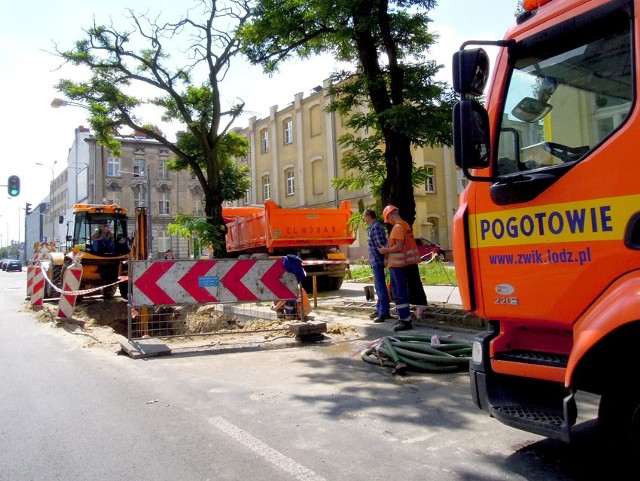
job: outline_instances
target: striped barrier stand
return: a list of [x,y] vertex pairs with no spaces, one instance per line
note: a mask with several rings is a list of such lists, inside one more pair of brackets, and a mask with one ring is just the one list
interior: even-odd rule
[[77,296],[76,291],[78,291],[80,285],[82,274],[82,265],[72,265],[65,270],[63,282],[63,291],[61,294],[58,305],[58,318],[67,319],[72,318]]
[[35,270],[32,287],[31,302],[31,306],[42,306],[43,304],[45,281],[44,274],[42,268],[38,266]]
[[33,285],[34,277],[35,273],[38,268],[36,266],[30,265],[27,268],[27,293],[26,295],[28,299],[30,299],[32,295],[33,291]]

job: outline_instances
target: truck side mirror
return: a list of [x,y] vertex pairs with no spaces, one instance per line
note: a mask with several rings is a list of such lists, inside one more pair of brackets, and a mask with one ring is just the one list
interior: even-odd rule
[[463,95],[479,96],[483,94],[488,79],[489,71],[489,59],[487,54],[481,47],[476,49],[460,50],[454,53],[452,65],[453,77],[453,87],[456,92]]
[[489,166],[490,158],[489,154],[490,150],[489,123],[488,114],[484,107],[474,100],[466,99],[460,101],[454,106],[453,117],[453,127],[455,162],[458,167],[465,168],[485,168]]

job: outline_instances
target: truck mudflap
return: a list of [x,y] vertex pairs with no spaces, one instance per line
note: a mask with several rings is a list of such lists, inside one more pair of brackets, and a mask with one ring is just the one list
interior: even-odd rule
[[[482,359],[477,363],[475,359],[470,362],[470,382],[472,398],[475,405],[505,425],[569,443],[571,428],[577,420],[577,408],[574,391],[565,388],[562,384],[500,374],[491,371],[489,355],[489,343],[495,335],[492,331],[476,337],[474,341],[482,346]],[[477,344],[473,349],[478,350]]]

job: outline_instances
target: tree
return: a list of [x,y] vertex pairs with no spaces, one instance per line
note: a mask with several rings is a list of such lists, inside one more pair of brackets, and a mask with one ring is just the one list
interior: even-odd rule
[[[355,70],[337,72],[332,75],[335,100],[331,108],[344,116],[351,115],[347,123],[354,133],[339,139],[345,145],[353,148],[352,154],[347,157],[345,167],[355,173],[344,179],[337,180],[338,186],[358,188],[370,184],[374,193],[379,192],[382,204],[392,203],[397,206],[405,219],[412,224],[415,219],[414,183],[424,182],[427,175],[425,169],[414,168],[411,155],[411,145],[439,145],[451,143],[451,115],[454,97],[445,84],[432,79],[440,68],[434,61],[425,60],[424,55],[437,39],[428,30],[428,11],[436,6],[435,0],[257,0],[253,12],[253,18],[240,29],[239,33],[243,40],[243,50],[252,62],[261,64],[268,73],[276,70],[281,62],[295,55],[304,58],[323,52],[331,53],[338,60],[355,64]],[[368,106],[367,113],[352,114],[358,106]],[[357,132],[366,132],[369,138],[364,138]]]
[[[239,52],[239,40],[234,34],[249,18],[248,0],[229,0],[220,8],[215,0],[203,0],[198,3],[202,11],[202,20],[196,20],[195,8],[189,12],[193,18],[185,17],[174,23],[161,24],[147,14],[138,14],[128,9],[131,31],[119,30],[112,23],[108,26],[94,24],[85,31],[86,37],[76,42],[74,48],[63,51],[56,45],[56,53],[71,65],[88,67],[92,77],[87,81],[60,80],[56,88],[69,98],[86,104],[91,114],[90,123],[99,142],[116,153],[121,147],[115,136],[125,126],[142,133],[164,145],[175,155],[170,167],[176,170],[188,169],[196,176],[204,192],[204,211],[208,227],[200,232],[220,256],[225,254],[224,237],[226,230],[222,215],[222,201],[242,198],[250,182],[247,169],[237,169],[231,157],[247,155],[248,142],[231,131],[231,126],[242,112],[245,104],[241,101],[224,111],[222,107],[220,85],[228,71],[232,60]],[[165,138],[152,123],[146,123],[138,117],[141,106],[152,105],[161,108],[163,121],[176,121],[184,127],[174,142]],[[189,39],[187,65],[176,67],[171,64],[170,48],[187,35]],[[143,99],[132,93],[137,85],[158,96]],[[198,85],[194,79],[200,72],[206,80]],[[133,43],[142,47],[132,48]]]

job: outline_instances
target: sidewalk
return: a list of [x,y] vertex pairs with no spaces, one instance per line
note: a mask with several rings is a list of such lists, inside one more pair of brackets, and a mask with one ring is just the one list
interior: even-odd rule
[[[459,290],[457,286],[441,285],[424,285],[423,287],[426,294],[428,303],[440,306],[456,309],[462,309],[462,302],[460,296]],[[373,286],[373,283],[364,283],[344,282],[338,293],[343,299],[349,299],[353,301],[358,301],[362,302],[366,301],[366,296],[364,290],[364,286]],[[332,295],[337,294],[333,291]]]
[[[393,335],[393,326],[396,321],[395,318],[382,323],[373,323],[368,315],[375,310],[375,301],[367,301],[364,288],[372,283],[361,283],[345,282],[340,290],[328,293],[323,293],[318,296],[318,306],[312,314],[316,320],[353,325],[359,334],[372,339]],[[454,286],[424,286],[429,306],[426,319],[415,319],[413,330],[402,333],[425,334],[443,336],[450,336],[456,339],[471,342],[477,333],[486,330],[479,322],[472,324],[472,328],[466,327],[470,323],[463,323],[459,320],[468,316],[463,310],[458,288]]]

